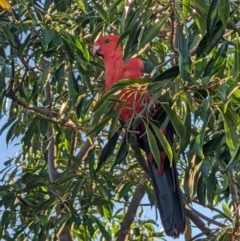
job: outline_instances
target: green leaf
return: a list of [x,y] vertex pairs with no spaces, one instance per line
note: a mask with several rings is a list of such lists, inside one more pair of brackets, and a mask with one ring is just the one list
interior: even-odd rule
[[207,14],[208,12],[208,8],[209,10],[208,5],[209,1],[203,0],[194,0],[192,1],[194,5],[199,11],[205,13],[203,14]]
[[168,141],[164,135],[156,125],[152,122],[150,122],[150,126],[152,127],[160,142],[162,146],[168,157],[170,164],[171,167],[173,159],[173,154],[172,149]]
[[96,177],[94,168],[95,162],[95,155],[93,150],[90,150],[88,154],[87,162],[89,163],[89,171],[92,178],[95,178]]
[[[66,153],[65,152],[65,156],[70,160],[77,164],[79,164],[79,158],[76,157],[76,156]],[[65,140],[65,139],[64,138],[64,140]]]
[[166,80],[170,79],[168,80],[172,80],[176,78],[177,78],[180,72],[179,70],[179,66],[175,66],[173,67],[168,69],[162,73],[158,77],[154,78],[154,81],[161,81]]
[[104,205],[102,206],[103,210],[103,216],[110,221],[111,221],[112,217],[112,213],[113,209],[112,211],[112,205]]
[[180,147],[178,151],[179,154],[183,152],[187,146],[188,145],[188,141],[186,140],[185,135],[186,131],[182,121],[180,119],[175,112],[175,111],[172,110],[170,106],[166,105],[162,105],[162,107],[166,112],[173,126],[181,141],[180,143]]
[[116,7],[121,4],[122,0],[116,0],[112,2],[110,7],[108,9],[108,14],[111,15],[114,10],[115,12]]
[[33,35],[30,34],[29,33],[23,42],[19,47],[18,52],[18,56],[22,56],[26,47],[30,44],[31,40],[31,36]]
[[225,31],[221,22],[220,20],[216,25],[210,39],[206,34],[200,42],[197,49],[197,59],[202,58],[203,58],[210,53],[212,49],[216,47],[219,41],[222,37]]
[[161,162],[160,157],[159,150],[156,139],[155,138],[150,128],[146,125],[145,126],[146,128],[147,138],[150,150],[153,155],[154,158],[156,162],[158,167],[160,166]]
[[19,225],[17,230],[15,231],[13,236],[12,239],[13,240],[17,240],[17,237],[18,239],[20,235],[24,230],[28,229],[28,227],[29,223],[27,223],[25,224]]
[[127,197],[128,193],[130,192],[132,187],[132,183],[130,182],[126,182],[128,183],[125,183],[121,185],[120,186],[117,190],[117,199],[120,200],[122,198]]
[[77,117],[78,119],[85,113],[86,109],[87,102],[87,98],[83,97],[83,99],[82,97],[78,104],[76,110]]
[[[134,25],[130,24],[130,28],[129,26],[127,30],[122,36],[122,38],[124,38],[126,32],[128,36],[129,34],[128,40],[126,43],[126,45],[124,51],[124,61],[125,61],[131,57],[131,55],[139,50],[139,44],[140,44],[142,39],[142,35],[145,29],[143,26],[147,26],[147,23],[151,16],[152,16],[152,12],[145,8],[137,19],[137,21],[131,23],[135,23]],[[141,9],[140,7],[139,11]]]
[[193,15],[194,22],[198,29],[201,34],[204,35],[206,34],[206,14],[204,13],[200,10],[196,8],[196,13],[194,14]]
[[[140,17],[145,13],[149,11],[146,11],[146,5],[144,5],[142,4],[136,11],[132,11],[134,12],[128,17],[126,24],[125,23],[125,18],[122,18],[121,27],[121,32],[123,32],[120,37],[120,39],[121,41],[130,34],[131,31],[133,31],[135,24],[139,22],[140,18],[141,18],[142,21],[145,19]],[[124,28],[124,26],[126,30],[123,33]],[[135,30],[137,30],[136,28]],[[119,42],[120,44],[120,41]]]
[[110,235],[107,231],[104,226],[98,218],[93,215],[91,216],[92,218],[96,223],[101,233],[105,239],[107,241],[111,241],[112,239]]
[[230,218],[232,217],[232,213],[229,207],[229,206],[224,203],[222,203],[222,208],[225,214]]
[[228,0],[220,0],[220,6],[218,14],[220,19],[221,20],[224,27],[225,28],[226,28],[228,20],[230,13],[230,1]]
[[233,170],[240,161],[240,144],[238,144],[238,147],[236,149],[235,153],[234,153],[229,161],[229,162],[225,170],[223,171],[225,172],[229,172]]
[[179,64],[180,74],[183,80],[188,81],[191,73],[191,62],[190,55],[188,47],[188,41],[187,30],[186,25],[184,30],[183,24],[180,24],[179,22],[178,27],[178,31],[179,35],[178,39],[179,53]]
[[11,213],[10,212],[9,210],[4,210],[6,211],[3,211],[1,219],[1,224],[5,229],[7,227],[10,221],[9,217]]
[[196,80],[203,75],[204,70],[207,63],[207,58],[198,58],[196,62],[194,72],[195,70],[195,80]]
[[120,146],[120,147],[117,154],[115,161],[113,165],[113,167],[116,165],[123,163],[122,162],[126,157],[128,153],[129,145],[128,147],[127,139],[126,135],[125,135],[122,140]]
[[36,130],[37,131],[38,131],[38,127],[37,129],[36,127],[41,119],[41,117],[39,116],[35,116],[32,120],[28,127],[27,131],[25,133],[22,138],[22,142],[23,141],[25,146],[28,147],[30,147],[33,136]]
[[121,111],[121,108],[118,108],[116,111],[115,109],[116,113],[113,117],[111,122],[108,134],[108,139],[110,139],[115,132],[118,131],[119,131],[119,126],[118,128],[119,120],[119,115]]
[[69,66],[68,70],[68,74],[67,77],[68,75],[67,79],[68,89],[69,96],[72,102],[72,105],[76,103],[78,94],[75,88],[76,84],[75,81],[76,81],[74,77],[73,78],[73,74],[71,69]]
[[107,143],[102,150],[101,154],[100,155],[98,165],[95,172],[98,172],[103,165],[105,163],[106,163],[109,157],[110,156],[112,155],[114,150],[119,137],[119,133],[117,131],[110,139]]
[[182,12],[184,17],[187,17],[191,9],[190,6],[190,0],[183,0],[182,3]]
[[5,26],[1,26],[1,30],[2,29],[6,39],[13,45],[15,45],[15,41],[13,33],[6,27]]
[[236,33],[236,45],[234,53],[234,58],[233,75],[234,79],[238,82],[240,81],[240,40],[239,35],[240,34]]
[[69,138],[65,138],[64,141],[64,146],[65,148],[69,153],[71,144],[70,140],[67,139]]
[[39,130],[43,136],[47,135],[48,131],[48,120],[44,118],[42,118],[39,122]]
[[214,33],[214,31],[218,18],[218,12],[219,8],[220,0],[212,0],[211,3],[208,13],[207,18],[207,36],[209,40],[211,38],[213,33]]
[[46,48],[50,42],[51,42],[53,38],[53,35],[52,30],[47,26],[49,25],[43,25],[41,28],[42,40],[43,44],[45,47]]
[[[94,115],[94,117],[92,127],[90,131],[89,130],[88,135],[92,134],[93,133],[97,134],[103,127],[112,117],[113,119],[115,115],[118,115],[118,110],[117,112],[114,108],[114,103],[112,103],[108,109],[107,108],[107,112],[105,109],[105,113],[104,115],[102,111],[102,114],[98,120],[96,118],[97,114]],[[97,122],[98,124],[95,123]]]
[[197,186],[197,197],[201,205],[206,206],[206,194],[207,186],[206,188],[207,183],[206,179],[201,175],[198,181]]
[[202,108],[201,106],[201,111],[200,116],[203,123],[200,132],[196,137],[194,144],[194,148],[198,156],[202,159],[204,159],[203,149],[203,145],[204,139],[206,128],[208,124],[210,117],[210,115],[208,119],[207,118],[207,113],[209,106],[209,98],[207,98],[204,102]]
[[211,164],[209,160],[203,160],[202,163],[200,170],[201,170],[202,176],[206,179],[208,178],[210,169],[211,168]]
[[215,171],[214,173],[213,169],[207,180],[207,198],[210,205],[214,204],[213,203],[213,201],[215,193],[217,186],[217,181],[215,175]]
[[94,6],[104,21],[108,24],[110,24],[109,17],[107,13],[108,12],[104,10],[103,7],[94,0],[91,1],[93,2]]
[[223,66],[225,59],[226,61],[228,47],[228,43],[225,41],[224,41],[221,46],[218,50],[215,56],[212,57],[208,63],[204,71],[203,77],[204,76],[211,76],[218,72],[218,70]]
[[111,101],[107,99],[103,96],[97,103],[94,108],[93,110],[94,112],[93,121],[93,125],[97,124],[99,121],[101,116],[102,116],[112,103]]
[[89,57],[89,53],[83,42],[79,39],[77,38],[75,38],[75,45],[77,49],[79,49],[85,58],[86,61],[89,61],[90,55]]
[[75,185],[72,191],[72,196],[74,200],[78,195],[81,188],[83,184],[83,180],[81,181],[79,181],[75,182]]
[[235,156],[236,150],[237,150],[237,146],[239,142],[239,138],[237,133],[237,129],[233,122],[232,121],[220,108],[218,108],[222,116],[224,124],[224,129],[226,137],[226,142],[228,146],[232,157]]
[[91,238],[94,234],[95,232],[95,231],[93,227],[93,225],[91,221],[86,214],[84,217],[84,226],[87,227]]
[[6,211],[9,207],[13,207],[15,206],[14,204],[16,201],[16,195],[15,193],[11,193],[9,194],[4,196],[4,200],[3,204]]
[[141,42],[139,46],[139,49],[144,48],[146,44],[148,44],[151,40],[155,38],[163,26],[170,15],[170,13],[167,13],[169,14],[165,14],[167,15],[160,19],[158,19],[158,20],[155,24],[144,31],[144,35]]
[[18,118],[16,117],[14,117],[10,119],[1,127],[0,131],[0,135],[2,135],[3,131],[13,124]]
[[84,13],[85,11],[85,7],[82,0],[76,0],[77,3],[81,11],[82,10]]

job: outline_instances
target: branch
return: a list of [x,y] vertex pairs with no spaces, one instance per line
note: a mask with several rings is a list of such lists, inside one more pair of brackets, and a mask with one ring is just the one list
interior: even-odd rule
[[[57,152],[55,144],[55,137],[52,126],[50,126],[47,135],[50,140],[50,144],[48,150],[48,167],[50,180],[51,182],[55,182],[57,178],[56,161],[56,156]],[[60,241],[73,241],[74,239],[70,231],[67,227],[65,224],[59,236]],[[48,77],[44,86],[44,94],[46,99],[50,99],[52,96],[49,80],[49,78]],[[61,216],[62,212],[61,203],[58,202],[57,206],[56,207],[56,212],[58,216]],[[40,64],[42,64],[42,69],[44,69],[45,63],[42,58],[42,60]],[[57,191],[59,197],[63,195],[63,191]],[[72,132],[76,131],[73,127]],[[49,110],[51,107],[50,105]]]
[[74,238],[71,233],[70,233],[68,228],[65,226],[61,232],[59,237],[60,239],[60,241],[73,241],[74,239]]
[[125,241],[129,240],[129,231],[132,223],[137,212],[137,210],[142,199],[145,193],[145,185],[141,183],[139,183],[136,188],[135,192],[130,203],[129,207],[127,211],[124,219],[121,224],[121,227],[118,234],[117,241]]
[[[208,205],[205,206],[213,211],[217,212],[231,222],[233,222],[233,220],[225,214],[225,213],[218,209],[212,206]],[[195,199],[191,200],[195,203],[200,205],[200,202],[197,200]]]
[[[137,212],[137,210],[143,197],[145,193],[145,186],[143,183],[139,183],[136,188],[135,192],[131,201],[124,219],[121,224],[121,227],[118,234],[117,241],[125,241],[129,240],[129,231],[132,223]],[[130,139],[130,145],[134,154],[135,157],[145,172],[146,172],[144,176],[149,178],[149,170],[145,159],[142,154],[140,150],[136,133],[137,128],[142,121],[141,117],[146,115],[147,111],[147,108],[144,108],[139,115],[135,117],[133,122],[130,126],[130,127],[132,131],[130,133],[129,131]]]
[[[130,144],[134,154],[137,160],[142,167],[145,171],[148,176],[149,171],[148,168],[147,164],[144,157],[142,155],[139,147],[137,138],[136,133],[137,126],[141,123],[142,119],[147,114],[147,110],[146,108],[142,110],[142,111],[134,120],[131,126],[132,131],[133,130],[130,134]],[[188,205],[187,206],[186,202],[184,198],[183,201],[185,204],[185,211],[188,218],[191,219],[194,224],[207,236],[212,234],[212,232],[210,228],[205,224],[199,216],[200,216],[205,219],[206,219],[210,222],[219,226],[225,227],[226,226],[222,224],[211,219],[209,219],[205,216],[194,210]],[[128,234],[130,227],[132,220],[133,222],[133,217],[131,220],[128,216],[126,216],[123,221],[119,235],[117,241],[124,241],[128,239]],[[133,210],[131,211],[130,205],[128,211],[132,213],[132,215],[137,213]],[[136,196],[137,194],[137,188],[135,194]],[[136,208],[139,206],[140,202],[139,202],[137,207]],[[191,235],[191,232],[188,234]]]
[[[88,155],[88,152],[92,149],[94,148],[93,141],[92,139],[96,136],[93,134],[91,134],[87,139],[81,149],[77,154],[76,156],[79,160],[80,161],[84,161]],[[78,167],[78,165],[74,162],[75,163],[71,163],[71,168],[72,170],[76,170]]]
[[186,220],[186,224],[187,226],[185,234],[184,233],[185,240],[190,240],[192,237],[192,228],[190,218],[187,217]]
[[141,152],[139,146],[137,137],[135,133],[130,133],[130,145],[135,157],[140,165],[147,174],[149,176],[150,176],[148,167],[146,161]]
[[227,227],[227,226],[223,224],[208,217],[199,212],[193,208],[191,207],[192,210],[200,217],[210,223],[223,228]]
[[23,100],[18,98],[15,93],[11,92],[13,91],[10,91],[6,92],[6,97],[10,99],[14,102],[23,107],[34,112],[46,116],[44,117],[51,121],[65,125],[67,128],[78,131],[80,128],[80,126],[79,126],[72,121],[72,120],[67,117],[63,115],[60,115],[48,109],[44,108],[38,107]]
[[138,126],[143,122],[143,117],[144,119],[147,115],[147,106],[145,106],[141,112],[136,116],[131,124],[130,123],[129,129],[131,129],[131,132],[129,132],[130,136],[130,145],[135,157],[140,165],[149,177],[150,177],[149,169],[147,163],[140,150],[137,135],[136,136]]
[[191,219],[192,222],[206,235],[207,235],[207,236],[211,234],[211,230],[200,218],[192,209],[188,204],[187,205],[185,200],[183,200],[185,203],[185,208],[186,214],[189,219]]

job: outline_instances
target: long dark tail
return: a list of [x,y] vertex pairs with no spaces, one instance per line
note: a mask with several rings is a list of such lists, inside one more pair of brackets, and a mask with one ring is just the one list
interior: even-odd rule
[[[175,238],[179,237],[180,233],[184,233],[186,229],[186,218],[185,211],[182,199],[182,194],[181,190],[179,186],[178,177],[178,173],[176,168],[176,164],[173,162],[171,168],[168,158],[159,142],[159,153],[161,157],[161,166],[158,168],[156,163],[150,150],[147,140],[144,140],[144,150],[146,153],[149,165],[149,169],[156,197],[157,203],[160,213],[161,220],[166,234]],[[168,140],[171,144],[173,140],[173,132],[170,124],[165,131],[165,134]]]

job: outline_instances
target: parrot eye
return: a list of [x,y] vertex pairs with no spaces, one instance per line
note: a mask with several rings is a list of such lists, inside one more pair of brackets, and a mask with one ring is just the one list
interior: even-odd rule
[[106,44],[110,42],[110,40],[109,39],[105,39],[104,42]]

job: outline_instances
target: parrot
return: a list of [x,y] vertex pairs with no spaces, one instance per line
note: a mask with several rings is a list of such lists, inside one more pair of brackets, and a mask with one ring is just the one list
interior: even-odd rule
[[[141,134],[138,134],[139,147],[145,151],[149,169],[150,177],[152,181],[153,189],[155,194],[157,206],[159,210],[162,224],[166,235],[170,236],[174,238],[178,238],[180,234],[184,234],[186,230],[186,216],[182,198],[182,193],[178,181],[178,174],[175,162],[173,161],[171,165],[165,152],[159,141],[157,141],[161,163],[159,167],[158,166],[151,151],[147,140],[145,127],[143,124],[139,124],[138,130]],[[105,91],[107,92],[113,84],[123,79],[133,79],[142,78],[146,72],[146,60],[136,57],[123,62],[123,51],[121,46],[118,42],[120,37],[117,35],[107,35],[98,38],[93,45],[93,54],[99,56],[103,61],[105,72]],[[120,99],[125,101],[120,112],[120,118],[122,122],[126,123],[134,116],[140,113],[144,107],[144,103],[148,103],[151,99],[151,95],[146,95],[146,91],[135,91],[133,88],[132,92],[124,89],[116,96]],[[168,125],[162,132],[163,134],[171,145],[173,144],[173,137],[174,133],[172,125]]]

